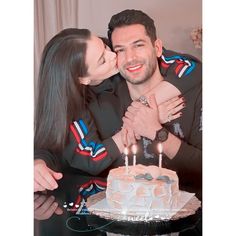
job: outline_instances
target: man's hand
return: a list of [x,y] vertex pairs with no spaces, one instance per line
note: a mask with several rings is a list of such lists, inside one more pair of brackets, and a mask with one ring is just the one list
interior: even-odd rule
[[123,116],[123,120],[125,127],[128,127],[133,130],[136,135],[138,135],[146,137],[153,140],[155,138],[156,130],[158,130],[162,128],[162,127],[159,121],[159,116],[157,104],[154,96],[152,94],[149,99],[148,104],[149,102],[149,107],[148,107],[141,103],[136,101],[132,102],[131,106],[129,106],[126,113],[124,118]]
[[134,133],[133,130],[125,125],[122,127],[121,134],[123,145],[129,147],[131,145],[136,143],[136,138]]
[[50,218],[54,213],[58,215],[61,215],[63,212],[63,210],[59,207],[57,202],[55,202],[55,197],[53,196],[48,196],[40,194],[34,194],[34,218],[38,220],[44,220]]
[[58,186],[57,182],[55,181],[61,179],[63,175],[61,174],[63,173],[56,172],[47,167],[45,161],[38,159],[34,161],[34,192],[39,191],[43,191],[47,189],[49,190],[53,190],[57,188]]

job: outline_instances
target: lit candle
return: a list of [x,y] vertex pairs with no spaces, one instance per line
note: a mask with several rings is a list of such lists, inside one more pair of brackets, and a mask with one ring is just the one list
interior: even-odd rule
[[137,145],[135,144],[133,144],[131,148],[131,149],[133,156],[133,166],[137,165],[136,164],[136,157],[137,149]]
[[125,145],[124,152],[125,156],[125,160],[126,172],[127,175],[128,171],[128,149]]
[[159,142],[157,148],[158,148],[159,156],[159,167],[162,168],[162,158],[163,146],[161,142]]

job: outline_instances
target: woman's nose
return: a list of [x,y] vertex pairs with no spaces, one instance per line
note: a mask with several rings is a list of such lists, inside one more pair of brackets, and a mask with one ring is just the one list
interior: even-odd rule
[[116,58],[116,53],[115,53],[111,51],[107,51],[108,58],[111,60],[117,59]]

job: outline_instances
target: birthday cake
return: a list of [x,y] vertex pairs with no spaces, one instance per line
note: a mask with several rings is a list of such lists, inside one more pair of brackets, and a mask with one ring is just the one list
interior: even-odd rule
[[124,167],[120,167],[110,170],[107,181],[106,198],[108,204],[112,209],[116,209],[120,211],[124,214],[132,212],[136,214],[140,213],[143,214],[148,214],[153,210],[158,208],[159,210],[168,211],[175,208],[177,204],[179,195],[179,191],[178,178],[176,172],[164,168],[160,168],[156,166],[146,166],[138,164],[134,166],[128,166],[128,170],[124,165]]

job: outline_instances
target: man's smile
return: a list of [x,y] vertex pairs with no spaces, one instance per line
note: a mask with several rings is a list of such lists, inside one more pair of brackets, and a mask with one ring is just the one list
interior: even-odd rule
[[144,66],[141,64],[138,65],[130,66],[126,68],[127,70],[128,71],[132,73],[135,72],[137,72]]

